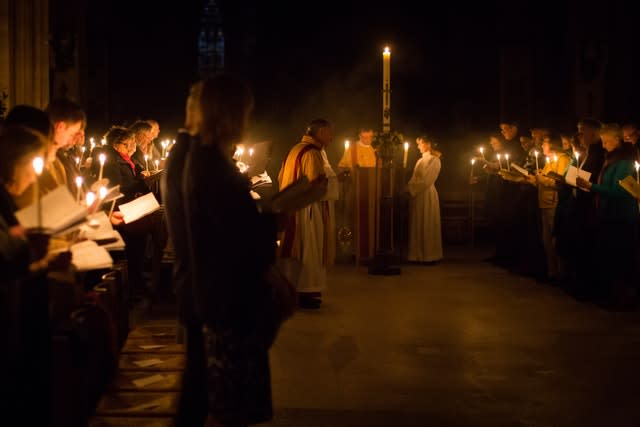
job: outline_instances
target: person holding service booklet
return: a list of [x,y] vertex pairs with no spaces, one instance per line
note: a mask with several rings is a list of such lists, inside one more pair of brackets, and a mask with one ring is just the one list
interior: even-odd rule
[[544,166],[544,168],[537,171],[536,175],[527,175],[526,179],[531,184],[537,187],[538,191],[538,205],[540,210],[541,220],[542,241],[546,258],[546,277],[543,279],[550,282],[555,282],[561,273],[557,255],[553,238],[555,221],[555,214],[559,199],[557,184],[555,179],[549,177],[550,173],[556,176],[563,176],[569,165],[571,160],[568,155],[561,150],[560,139],[552,139],[548,136],[543,140],[542,147],[542,152],[544,157],[550,159]]
[[599,262],[607,268],[601,268],[595,295],[616,306],[637,298],[637,291],[634,286],[636,251],[636,237],[638,229],[638,205],[635,199],[620,186],[619,182],[634,173],[634,146],[622,143],[622,132],[618,124],[604,124],[600,130],[602,144],[606,152],[604,164],[595,184],[578,177],[576,182],[579,187],[595,193],[597,226],[596,245],[599,256]]

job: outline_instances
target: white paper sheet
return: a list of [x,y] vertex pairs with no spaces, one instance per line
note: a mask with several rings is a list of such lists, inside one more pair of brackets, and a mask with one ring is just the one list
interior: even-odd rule
[[568,170],[565,176],[565,182],[570,185],[576,187],[576,178],[579,176],[588,182],[591,176],[591,173],[583,170],[583,169],[578,170],[575,166],[569,166]]
[[119,210],[124,214],[124,222],[128,224],[137,220],[158,210],[160,206],[152,191],[143,196],[141,196],[128,203],[120,205]]

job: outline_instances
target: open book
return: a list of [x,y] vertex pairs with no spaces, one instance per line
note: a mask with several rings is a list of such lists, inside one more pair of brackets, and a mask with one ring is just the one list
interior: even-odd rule
[[157,200],[152,192],[151,192],[137,198],[130,202],[120,205],[119,209],[125,217],[123,219],[126,225],[137,220],[158,210],[160,206]]
[[[65,185],[61,185],[41,198],[40,203],[42,227],[47,233],[56,234],[85,220],[88,213],[87,208],[78,204],[68,189]],[[16,212],[16,217],[21,225],[28,229],[34,229],[38,228],[38,204],[37,202]]]
[[638,184],[637,180],[630,176],[628,176],[623,179],[619,181],[620,186],[624,189],[636,199],[640,199],[640,184]]
[[72,265],[76,271],[86,271],[100,269],[111,268],[113,265],[113,260],[112,258],[106,249],[100,246],[95,241],[88,240],[72,245],[70,249],[72,256]]
[[528,170],[514,163],[511,163],[510,166],[512,169],[524,176],[528,176],[529,174]]
[[578,176],[587,181],[589,181],[592,173],[582,170],[583,169],[578,169],[574,166],[569,166],[569,167],[565,176],[565,182],[572,186],[577,187],[576,180]]

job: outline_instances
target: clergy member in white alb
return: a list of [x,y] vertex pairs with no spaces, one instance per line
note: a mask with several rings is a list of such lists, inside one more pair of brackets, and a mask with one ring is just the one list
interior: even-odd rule
[[408,184],[408,190],[411,196],[410,201],[410,219],[408,260],[413,262],[430,263],[439,261],[443,258],[441,231],[441,223],[439,199],[435,184],[441,169],[440,153],[434,149],[436,145],[433,140],[425,136],[421,136],[416,139],[417,146],[422,156],[416,163],[413,174]]

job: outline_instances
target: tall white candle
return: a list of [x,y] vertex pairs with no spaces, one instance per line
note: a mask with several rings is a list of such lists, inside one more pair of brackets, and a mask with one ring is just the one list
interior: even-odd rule
[[534,152],[536,164],[536,173],[539,169],[539,165],[538,160],[539,153],[537,150],[535,151]]
[[82,190],[83,179],[81,176],[77,176],[75,179],[75,181],[77,189],[77,193],[76,202],[79,203],[80,203],[81,198],[81,194]]
[[87,208],[90,208],[93,204],[95,201],[96,197],[94,193],[92,192],[88,192],[85,197],[85,200]]
[[479,152],[480,152],[483,159],[484,160],[486,160],[484,154],[484,147],[480,146],[482,147],[479,147]]
[[579,171],[581,167],[580,164],[579,157],[580,159],[580,153],[576,151],[575,154],[577,166],[578,171]]
[[391,53],[390,48],[386,46],[383,52],[383,121],[383,133],[387,133],[390,132],[390,118],[391,120],[390,111],[390,98],[391,94],[390,79],[390,61]]
[[34,182],[34,192],[36,199],[37,216],[37,220],[38,230],[42,230],[42,208],[41,203],[40,190],[39,179],[43,171],[44,165],[44,161],[42,157],[35,157],[32,163],[33,168],[36,174],[36,179]]
[[509,156],[508,152],[506,155],[505,153],[506,162],[507,166],[507,170],[509,170],[510,171]]
[[106,160],[106,157],[104,153],[101,153],[99,156],[100,167],[99,171],[99,175],[98,179],[99,181],[102,179],[103,175],[103,170],[104,164]]
[[502,169],[501,158],[501,154],[499,153],[498,152],[497,157],[499,163],[499,167],[501,171]]
[[406,168],[407,166],[408,154],[409,144],[408,142],[404,142],[404,149],[403,164],[403,168]]

